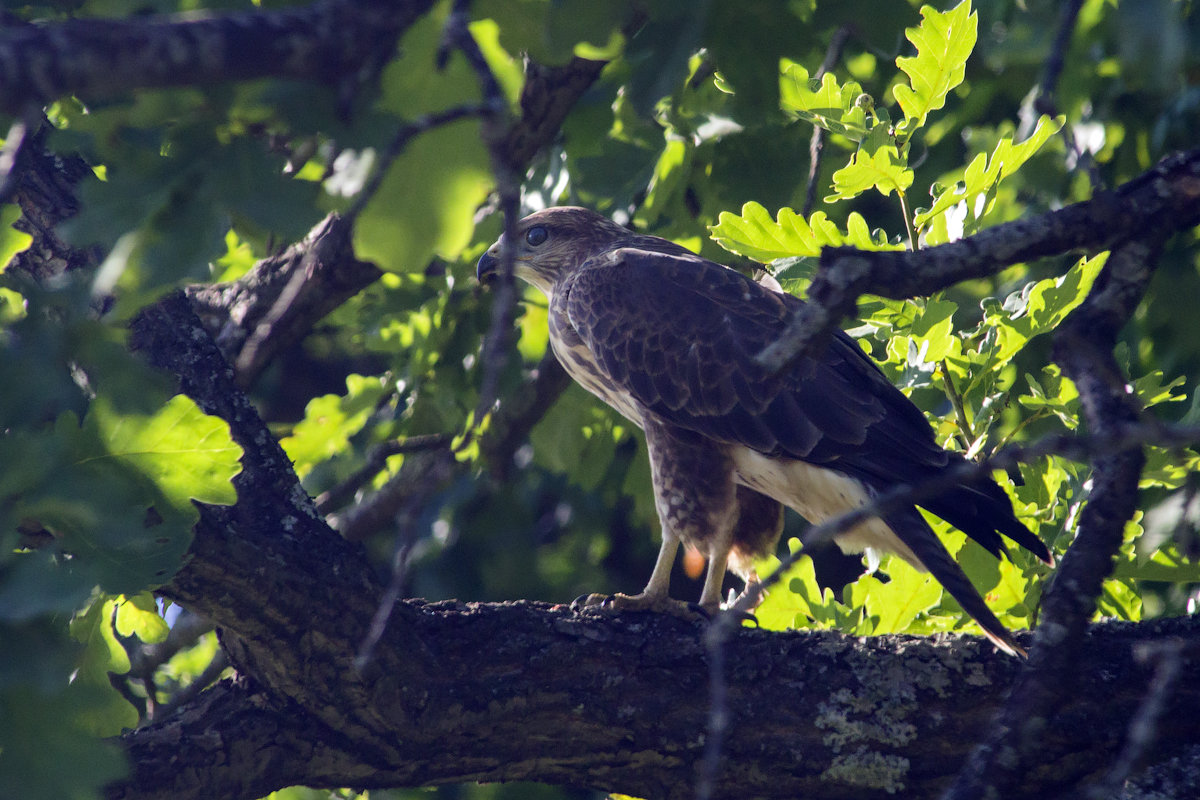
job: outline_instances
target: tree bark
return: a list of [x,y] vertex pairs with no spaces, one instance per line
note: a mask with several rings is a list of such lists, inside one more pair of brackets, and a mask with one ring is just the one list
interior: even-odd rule
[[392,57],[398,36],[431,8],[434,0],[320,0],[308,6],[279,10],[238,12],[197,16],[156,16],[119,20],[97,19],[68,20],[50,25],[17,25],[0,32],[0,112],[16,115],[73,93],[86,103],[96,101],[136,88],[203,85],[218,82],[273,77],[294,78],[341,86],[345,100],[355,91],[354,84],[373,75]]
[[[250,679],[223,682],[170,720],[127,734],[124,741],[136,769],[128,782],[110,791],[111,798],[253,798],[293,782],[318,787],[423,786],[450,782],[531,780],[629,793],[650,799],[693,796],[710,699],[701,624],[656,615],[580,616],[560,606],[530,603],[476,604],[405,602],[396,609],[384,644],[361,673],[352,666],[358,629],[322,587],[314,586],[308,626],[263,649],[304,653],[277,659],[303,671],[268,689]],[[860,640],[823,631],[772,632],[744,629],[734,638],[727,657],[731,724],[714,797],[933,797],[953,779],[1002,702],[1020,664],[973,637],[880,637]],[[1200,639],[1200,623],[1185,619],[1137,625],[1113,623],[1095,626],[1082,644],[1078,671],[1062,690],[1062,707],[1040,733],[1040,760],[1011,796],[1049,798],[1104,773],[1118,751],[1155,670],[1136,657],[1141,645],[1177,636],[1192,646]],[[1200,673],[1189,660],[1157,734],[1161,743],[1196,742],[1200,732]],[[257,664],[255,674],[278,674],[283,665]]]

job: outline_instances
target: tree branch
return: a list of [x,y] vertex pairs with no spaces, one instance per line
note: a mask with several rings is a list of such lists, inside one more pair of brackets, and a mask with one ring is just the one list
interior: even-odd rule
[[[996,792],[1004,796],[1038,796],[1026,793],[1026,772],[1041,760],[1042,729],[1057,715],[1064,700],[1064,689],[1074,690],[1085,628],[1123,540],[1124,527],[1137,508],[1137,489],[1145,458],[1140,446],[1131,446],[1093,461],[1092,493],[1081,514],[1078,533],[1045,594],[1028,669],[1022,673],[988,741],[979,748],[947,797],[962,800]],[[1088,428],[1101,436],[1119,433],[1123,426],[1136,423],[1141,414],[1112,353],[1118,332],[1140,302],[1170,223],[1160,219],[1143,231],[1148,241],[1134,241],[1115,249],[1084,302],[1069,315],[1055,334],[1054,358],[1077,386]]]
[[847,247],[827,248],[821,254],[820,268],[809,289],[806,305],[797,313],[782,336],[755,357],[767,367],[781,372],[808,348],[818,345],[841,320],[853,313],[859,296],[869,293],[896,299],[927,295],[964,280],[988,276],[1014,264],[1075,251],[1098,252],[1142,236],[1149,229],[1185,230],[1200,222],[1200,149],[1168,157],[1154,168],[1110,193],[1049,213],[988,228],[968,238],[920,251],[869,252]]
[[272,77],[308,80],[336,86],[372,78],[393,53],[398,36],[433,6],[433,0],[323,0],[305,7],[267,11],[249,11],[199,16],[156,16],[121,20],[91,19],[12,27],[0,32],[0,113],[16,114],[30,105],[40,106],[66,95],[77,95],[87,103],[137,88],[203,85],[218,82]]
[[[336,669],[349,639],[332,607],[310,620],[304,642],[323,642],[306,668],[313,690],[294,702],[270,689],[222,684],[179,717],[123,736],[137,772],[109,795],[125,799],[212,797],[214,786],[228,789],[225,798],[251,798],[289,782],[330,788],[434,785],[447,782],[528,780],[632,793],[645,798],[693,797],[704,740],[708,674],[698,625],[664,615],[582,616],[540,603],[468,604],[403,601],[395,608],[388,636],[402,636],[410,647],[380,646],[367,674],[353,678]],[[1002,702],[1018,664],[975,637],[851,637],[816,631],[773,632],[741,629],[728,652],[730,734],[713,797],[843,797],[930,796],[951,780],[975,736]],[[1106,772],[1156,670],[1133,656],[1139,642],[1179,639],[1190,649],[1200,643],[1200,621],[1183,619],[1139,625],[1112,623],[1096,627],[1085,641],[1077,685],[1043,733],[1040,768],[1026,775],[1028,790],[1048,796]],[[1200,737],[1200,674],[1194,659],[1183,660],[1171,714],[1160,721],[1160,741],[1188,742]],[[321,703],[345,703],[349,696],[323,694],[348,678],[355,681],[358,708],[340,706],[347,717],[370,708],[373,730],[348,725],[333,733],[317,716]],[[1090,728],[1086,742],[1077,735],[1082,723]]]
[[336,213],[326,217],[302,240],[278,255],[262,259],[243,277],[228,283],[193,286],[187,290],[188,296],[229,363],[235,365],[238,386],[248,387],[278,353],[306,335],[315,323],[377,279],[381,273],[377,267],[353,256],[351,223]]

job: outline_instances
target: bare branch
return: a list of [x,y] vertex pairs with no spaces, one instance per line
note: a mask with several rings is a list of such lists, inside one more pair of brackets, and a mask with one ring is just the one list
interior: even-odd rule
[[1084,794],[1090,800],[1106,800],[1117,795],[1122,785],[1141,762],[1158,737],[1159,724],[1167,710],[1167,702],[1174,692],[1183,668],[1185,645],[1181,640],[1170,639],[1141,646],[1135,650],[1135,658],[1157,665],[1143,702],[1131,719],[1125,746],[1105,777],[1090,787]]
[[351,501],[355,493],[384,469],[387,459],[394,455],[448,448],[453,440],[453,436],[446,434],[430,434],[409,437],[399,440],[388,441],[377,446],[368,453],[364,465],[339,485],[319,495],[315,501],[319,513],[327,514]]
[[[1033,103],[1034,110],[1039,114],[1057,116],[1059,112],[1056,97],[1057,85],[1065,63],[1066,56],[1082,5],[1083,0],[1068,0],[1061,5],[1058,26],[1047,57]],[[1073,126],[1068,120],[1059,131],[1069,157],[1069,166],[1086,169],[1093,191],[1098,192],[1105,187],[1091,154],[1081,148],[1075,135]]]
[[[817,181],[827,130],[816,124],[811,135],[809,151],[810,160],[804,204],[802,210],[802,215],[806,218],[810,216],[816,201]],[[823,61],[813,78],[818,81],[828,72],[832,70],[841,56],[846,43],[853,32],[850,26],[843,25],[836,30],[832,37]]]

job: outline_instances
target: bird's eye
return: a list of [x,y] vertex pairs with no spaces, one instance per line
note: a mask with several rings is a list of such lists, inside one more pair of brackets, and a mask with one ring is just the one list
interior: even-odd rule
[[534,226],[528,230],[525,237],[527,243],[531,246],[537,247],[545,242],[548,238],[548,233],[545,227],[541,226]]

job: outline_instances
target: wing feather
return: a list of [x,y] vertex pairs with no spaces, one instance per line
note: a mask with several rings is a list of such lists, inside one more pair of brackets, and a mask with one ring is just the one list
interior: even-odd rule
[[838,332],[820,356],[805,358],[786,374],[772,377],[753,357],[780,334],[802,301],[760,286],[736,271],[703,259],[627,248],[606,255],[602,266],[584,266],[564,289],[567,317],[595,357],[601,371],[647,407],[673,423],[721,440],[744,444],[768,455],[781,455],[830,466],[888,484],[914,477],[897,466],[879,468],[897,448],[907,448],[903,465],[910,471],[915,462],[941,469],[947,462],[925,419],[848,336]]

